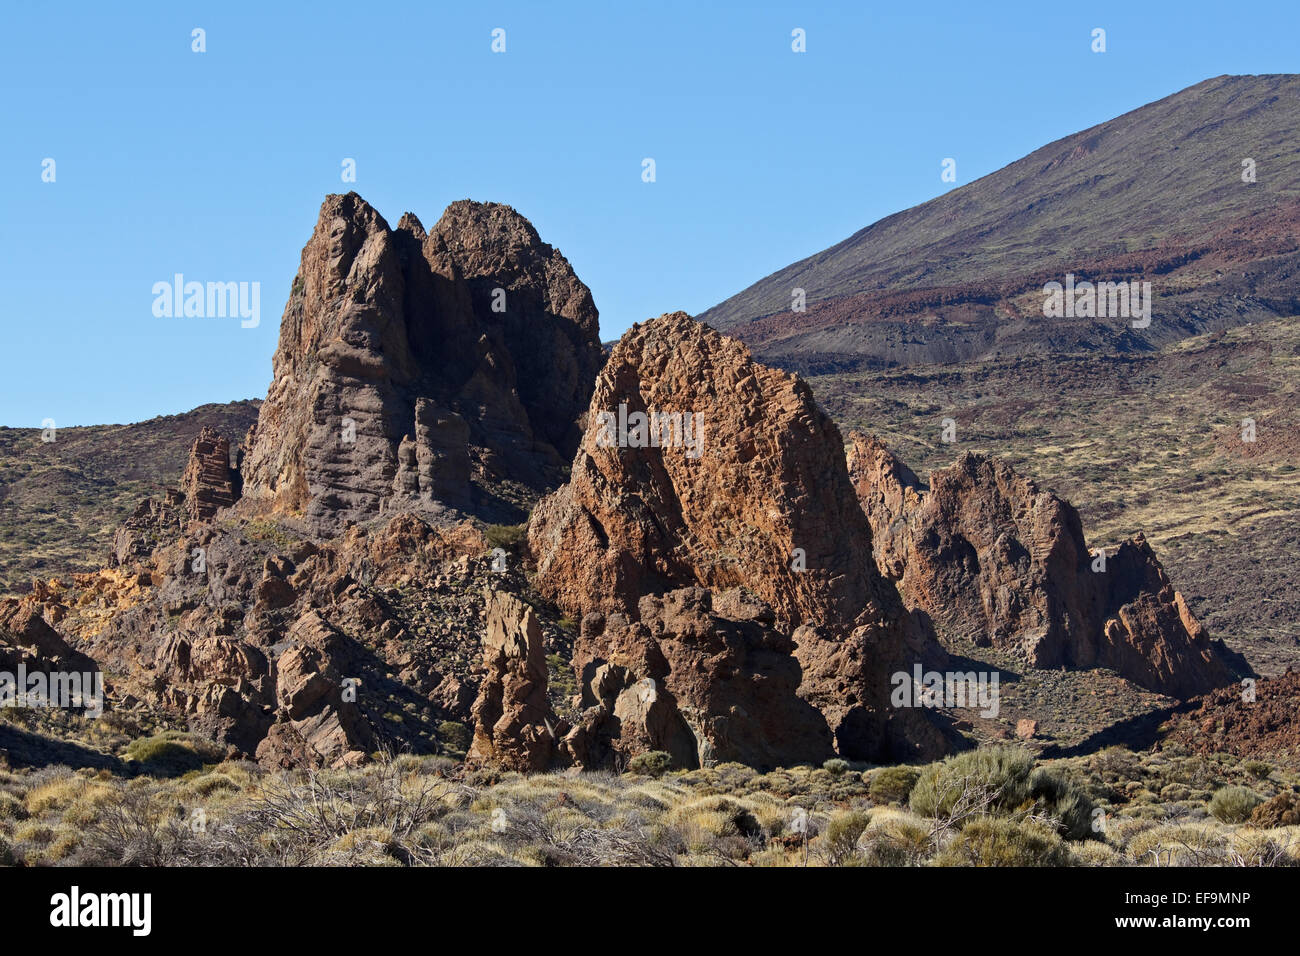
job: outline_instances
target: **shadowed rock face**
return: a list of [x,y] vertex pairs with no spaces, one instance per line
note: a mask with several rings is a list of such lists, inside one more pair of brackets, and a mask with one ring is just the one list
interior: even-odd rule
[[941,638],[1014,649],[1033,667],[1108,667],[1149,689],[1179,697],[1192,696],[1229,682],[1233,677],[1209,637],[1173,587],[1145,539],[1140,535],[1106,552],[1104,569],[1086,546],[1078,513],[1069,503],[1035,485],[1002,461],[966,453],[952,467],[931,472],[929,489],[877,439],[854,434],[848,466],[860,503],[872,526],[874,556],[882,573],[895,580],[908,607],[932,620]]
[[[813,760],[826,740],[808,720],[823,721],[837,751],[858,758],[943,750],[943,737],[915,712],[889,710],[889,675],[926,655],[926,645],[870,558],[870,528],[855,499],[844,462],[840,434],[799,378],[755,363],[743,346],[677,312],[633,327],[616,346],[599,377],[569,483],[537,505],[529,529],[530,547],[538,563],[537,587],[574,617],[595,612],[602,620],[586,622],[575,653],[588,701],[595,710],[574,733],[617,739],[622,694],[644,680],[655,680],[676,716],[641,715],[631,726],[656,725],[685,751],[727,753],[727,736],[749,738],[745,748],[761,753],[767,745],[758,714],[780,696],[788,714],[799,711],[796,694],[776,691],[787,679],[774,673],[791,664],[786,636],[794,635],[798,696],[815,705],[802,711],[800,750]],[[755,666],[766,678],[721,689],[682,689],[685,674],[717,668],[722,647],[740,670]],[[641,442],[634,423],[634,413],[692,415],[680,441]],[[735,628],[736,613],[714,611],[719,594],[740,589],[762,606],[766,624]],[[627,442],[603,426],[602,414],[627,419]],[[719,699],[727,699],[728,727],[701,715],[717,714]],[[667,730],[677,719],[689,727],[691,737]],[[714,596],[673,597],[684,588]]]
[[493,491],[501,482],[516,482],[539,493],[559,482],[563,460],[576,446],[577,424],[601,359],[596,312],[589,293],[559,253],[541,241],[529,223],[506,205],[455,202],[430,233],[408,212],[395,230],[358,195],[352,193],[327,197],[293,285],[273,363],[274,379],[251,434],[243,472],[245,496],[283,513],[300,514],[320,533],[374,517],[382,510],[436,510],[443,505],[492,517],[504,512]]

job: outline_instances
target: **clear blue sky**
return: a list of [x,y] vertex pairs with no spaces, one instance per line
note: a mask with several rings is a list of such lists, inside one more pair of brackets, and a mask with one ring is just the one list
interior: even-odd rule
[[[323,196],[353,187],[393,223],[409,208],[430,225],[449,202],[463,197],[511,203],[567,256],[595,296],[606,340],[633,322],[679,308],[696,314],[783,265],[825,247],[879,218],[941,193],[940,160],[955,157],[960,186],[1055,139],[1222,73],[1296,72],[1296,2],[889,3],[560,3],[108,3],[7,2],[0,14],[0,312],[3,329],[0,425],[120,423],[266,393],[282,308]],[[152,286],[178,272],[192,279],[261,282],[262,325],[244,330],[237,320],[154,318]],[[355,187],[339,179],[345,156],[358,162]],[[1107,53],[1089,49],[1094,27],[1107,29]],[[807,53],[791,52],[791,29],[807,31]],[[206,29],[207,53],[190,52],[194,27]],[[491,30],[506,29],[506,53],[491,53]],[[641,182],[642,158],[657,162],[657,183]],[[40,180],[46,157],[56,160],[56,182]]]

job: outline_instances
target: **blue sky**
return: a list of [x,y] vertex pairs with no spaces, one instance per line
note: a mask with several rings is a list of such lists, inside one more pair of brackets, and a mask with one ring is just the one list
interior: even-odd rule
[[[1290,2],[909,4],[493,3],[18,3],[0,11],[0,321],[4,322],[0,425],[122,423],[266,393],[281,312],[323,196],[354,187],[393,224],[409,208],[431,225],[449,202],[463,197],[511,203],[566,255],[594,294],[606,340],[633,322],[676,309],[698,313],[767,274],[880,218],[954,188],[940,181],[941,159],[955,157],[960,186],[1049,142],[1218,74],[1294,72],[1297,5]],[[261,282],[261,325],[246,330],[237,319],[155,318],[152,287],[179,272],[194,280]],[[355,186],[339,178],[344,157],[357,160]],[[807,53],[791,52],[791,30],[806,30]],[[1107,53],[1089,49],[1095,27],[1107,30]],[[207,53],[191,52],[191,30],[205,29]],[[506,53],[491,52],[491,31],[506,29]],[[657,182],[641,182],[644,157],[656,160]],[[55,159],[55,182],[41,182],[45,158]]]

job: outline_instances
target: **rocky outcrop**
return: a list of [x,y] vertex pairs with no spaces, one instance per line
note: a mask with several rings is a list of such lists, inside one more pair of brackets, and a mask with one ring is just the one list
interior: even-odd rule
[[580,419],[589,404],[593,381],[605,358],[599,343],[598,313],[590,292],[558,250],[542,242],[533,225],[507,205],[460,200],[449,205],[422,248],[435,274],[465,283],[474,315],[489,333],[502,342],[516,369],[516,389],[534,435],[570,459],[581,434]]
[[[893,711],[888,704],[889,675],[932,653],[870,558],[870,529],[849,484],[839,430],[817,406],[802,380],[755,363],[743,346],[677,312],[633,327],[616,346],[599,376],[569,483],[536,506],[528,537],[538,568],[536,586],[572,616],[599,613],[604,623],[585,623],[574,652],[597,725],[584,727],[588,739],[627,736],[638,747],[657,737],[671,741],[684,759],[707,759],[709,753],[755,753],[765,762],[801,753],[814,760],[828,742],[840,753],[863,760],[942,751],[942,738],[917,711]],[[701,595],[672,597],[671,592],[698,588],[715,596],[740,588],[766,607],[767,622],[738,627]],[[771,739],[765,713],[796,714],[801,700],[812,702],[827,730],[806,733],[787,750]],[[655,708],[626,722],[623,718],[645,680],[655,681]],[[709,686],[733,669],[761,673],[764,679]]]
[[240,475],[232,465],[230,440],[206,424],[192,445],[179,487],[167,489],[162,495],[145,498],[115,533],[108,563],[110,567],[119,567],[146,560],[160,545],[176,539],[190,524],[210,521],[220,510],[234,505],[240,494]]
[[622,612],[592,613],[582,622],[582,638],[574,664],[581,676],[583,719],[563,740],[563,750],[576,764],[590,766],[617,764],[640,752],[661,751],[671,754],[677,767],[692,768],[733,760],[763,769],[825,759],[834,753],[827,719],[798,695],[802,675],[791,636],[773,627],[772,609],[739,589],[719,594],[715,605],[713,592],[700,588],[685,588],[640,599],[635,620]]
[[20,664],[30,673],[47,673],[60,671],[93,672],[99,670],[93,661],[72,647],[44,617],[40,605],[33,599],[20,600],[11,598],[0,601],[0,670],[14,676]]
[[205,425],[193,446],[187,466],[182,477],[180,490],[185,495],[185,506],[190,519],[196,521],[209,521],[220,509],[232,506],[238,497],[238,474],[231,468],[229,440],[210,427]]
[[244,495],[275,512],[302,515],[317,532],[332,533],[348,523],[369,520],[387,508],[436,511],[444,505],[494,518],[518,512],[518,505],[498,498],[502,486],[516,483],[539,493],[559,483],[563,459],[575,447],[576,419],[584,407],[600,357],[596,311],[588,292],[559,253],[541,241],[529,223],[506,205],[454,203],[430,234],[409,212],[394,229],[356,193],[328,196],[304,253],[282,321],[271,388],[248,438]]
[[472,710],[475,730],[468,758],[520,771],[544,771],[553,760],[556,729],[561,723],[552,711],[547,695],[547,664],[543,635],[533,609],[511,594],[493,591],[485,595],[486,626],[483,641],[485,675]]
[[962,642],[1012,650],[1033,667],[1108,667],[1146,688],[1179,697],[1194,696],[1233,679],[1221,654],[1172,585],[1147,542],[1140,536],[1094,555],[1086,546],[1078,513],[1067,501],[1041,489],[1000,460],[965,453],[951,467],[931,472],[928,488],[877,439],[853,434],[848,458],[850,475],[863,510],[872,524],[873,554],[882,573],[895,581],[909,608],[953,647]]
[[184,493],[177,489],[168,489],[163,495],[144,499],[132,514],[115,532],[108,562],[110,567],[116,567],[147,559],[154,550],[166,540],[173,539],[181,534],[187,521]]
[[1285,673],[1215,690],[1194,701],[1162,727],[1160,745],[1206,755],[1231,754],[1243,759],[1253,758],[1300,769],[1300,713],[1295,706],[1300,694],[1300,671],[1290,669]]

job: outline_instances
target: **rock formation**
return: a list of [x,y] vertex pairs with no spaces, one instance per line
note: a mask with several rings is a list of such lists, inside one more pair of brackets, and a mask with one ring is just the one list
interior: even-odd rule
[[[943,736],[915,711],[890,711],[888,675],[931,653],[870,559],[870,530],[848,480],[840,434],[799,378],[756,364],[743,346],[677,312],[633,327],[615,347],[599,377],[569,483],[536,506],[528,538],[538,565],[537,587],[573,617],[596,613],[603,619],[586,621],[575,649],[585,699],[594,709],[572,733],[588,739],[611,738],[611,747],[632,753],[657,734],[697,761],[710,753],[791,755],[772,741],[764,710],[787,715],[800,710],[792,690],[819,710],[826,732],[797,730],[811,760],[831,742],[838,752],[862,760],[942,751]],[[657,726],[659,731],[618,733],[639,686],[654,680],[655,707],[627,723],[630,728]],[[743,627],[721,594],[741,589],[767,608]],[[744,674],[752,670],[756,679],[700,684],[703,674]],[[793,634],[800,679],[794,682],[788,636]],[[661,699],[674,716],[654,713]],[[697,588],[714,595],[676,593]]]
[[564,457],[574,452],[577,425],[601,359],[596,311],[589,292],[557,251],[542,242],[528,222],[505,205],[455,202],[430,233],[408,212],[395,230],[356,193],[328,196],[301,262],[282,321],[271,388],[248,438],[244,495],[280,513],[301,515],[321,534],[375,517],[389,504],[403,510],[438,510],[439,504],[494,516],[517,513],[519,505],[497,499],[502,484],[517,483],[538,493],[558,483]]
[[469,758],[521,771],[545,771],[553,758],[556,728],[561,725],[550,706],[547,695],[547,664],[543,635],[533,609],[511,594],[491,590],[485,597],[486,622],[483,641],[485,675],[472,711],[475,727]]
[[238,496],[238,474],[231,468],[229,440],[210,427],[205,426],[196,440],[181,482],[181,491],[185,496],[186,510],[193,521],[209,521],[220,509],[232,506]]
[[583,719],[563,744],[568,757],[583,766],[601,766],[616,753],[630,754],[655,750],[671,753],[677,766],[692,767],[734,761],[764,769],[826,759],[834,753],[827,719],[798,694],[802,675],[791,636],[773,627],[772,610],[738,588],[718,595],[701,588],[684,588],[640,599],[635,621],[623,612],[591,613],[584,621],[575,666],[581,675]]
[[1179,697],[1193,696],[1232,680],[1218,650],[1172,585],[1145,539],[1140,535],[1106,552],[1104,563],[1086,547],[1079,515],[1069,503],[1035,485],[1000,460],[965,453],[950,467],[932,472],[928,488],[877,439],[854,434],[848,458],[850,474],[861,505],[871,524],[874,555],[881,573],[896,581],[905,602],[952,646],[958,642],[1012,649],[1033,667],[1108,667],[1146,688]]
[[[20,675],[63,673],[91,674],[100,670],[93,661],[70,645],[44,618],[39,606],[30,601],[7,599],[0,601],[0,674],[7,675],[7,680],[0,680],[0,695],[12,694],[4,706],[12,706],[29,688],[21,683]],[[85,690],[88,694],[92,689],[86,686]]]

